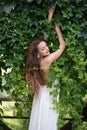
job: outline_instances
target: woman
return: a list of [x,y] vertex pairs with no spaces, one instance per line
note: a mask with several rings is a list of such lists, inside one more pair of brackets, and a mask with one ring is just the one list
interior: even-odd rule
[[34,39],[31,43],[27,50],[26,57],[26,78],[28,82],[32,85],[32,88],[34,92],[34,96],[32,109],[29,126],[29,130],[57,130],[57,114],[55,110],[53,110],[52,97],[51,95],[50,97],[50,92],[49,85],[47,88],[47,78],[49,70],[49,68],[53,62],[61,56],[65,48],[65,43],[60,29],[58,24],[55,24],[55,28],[59,42],[59,49],[52,53],[50,53],[49,49],[45,41],[38,38]]

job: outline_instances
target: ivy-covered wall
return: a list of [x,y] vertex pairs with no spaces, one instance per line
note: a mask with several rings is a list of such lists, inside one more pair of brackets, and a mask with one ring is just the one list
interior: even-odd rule
[[[3,93],[4,89],[10,97],[15,98],[19,98],[23,99],[28,102],[17,103],[15,104],[18,110],[17,112],[18,116],[30,115],[32,95],[31,87],[26,84],[25,77],[25,70],[24,66],[25,60],[25,55],[26,49],[30,42],[34,37],[42,37],[46,34],[50,35],[49,36],[47,42],[52,52],[58,48],[58,44],[54,26],[54,22],[58,22],[61,28],[67,46],[65,51],[61,58],[52,65],[51,70],[52,75],[49,78],[50,83],[52,81],[52,77],[53,73],[60,82],[55,86],[55,90],[52,93],[55,98],[58,94],[58,88],[60,88],[60,100],[59,104],[55,99],[54,102],[56,109],[60,110],[59,126],[60,128],[63,124],[60,122],[64,122],[63,118],[70,118],[74,119],[73,130],[86,130],[86,129],[81,122],[82,115],[81,117],[82,107],[83,109],[84,105],[82,101],[83,97],[87,95],[87,16],[87,0],[62,0],[64,1],[58,0],[49,1],[43,0],[39,1],[39,0],[28,2],[30,1],[21,0],[17,1],[15,0],[7,2],[3,0],[0,4],[0,89]],[[52,6],[56,5],[54,14],[51,22],[49,24],[47,19],[48,13],[49,8],[54,7]],[[6,72],[2,76],[2,70],[3,68]],[[9,67],[12,70],[8,73],[6,73]],[[7,82],[2,83],[3,79]],[[25,129],[25,123],[24,126]]]

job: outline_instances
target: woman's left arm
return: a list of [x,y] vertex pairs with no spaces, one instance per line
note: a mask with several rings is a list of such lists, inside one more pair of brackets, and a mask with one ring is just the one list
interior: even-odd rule
[[51,22],[55,9],[55,7],[53,7],[49,9],[48,14],[48,22]]

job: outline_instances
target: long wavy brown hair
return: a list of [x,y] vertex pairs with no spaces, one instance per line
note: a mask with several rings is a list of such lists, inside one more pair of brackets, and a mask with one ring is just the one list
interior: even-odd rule
[[38,50],[37,45],[41,42],[45,40],[43,39],[35,38],[31,43],[27,49],[26,54],[25,71],[26,69],[26,79],[28,82],[29,83],[32,85],[33,90],[37,95],[39,92],[39,87],[40,83],[41,85],[45,85],[47,82],[46,76],[45,75],[43,69],[41,69],[40,64],[40,58],[38,58]]

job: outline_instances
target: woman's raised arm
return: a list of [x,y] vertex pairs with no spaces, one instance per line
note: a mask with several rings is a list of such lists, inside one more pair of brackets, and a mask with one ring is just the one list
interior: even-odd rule
[[55,28],[57,35],[58,39],[59,47],[56,51],[52,53],[48,56],[46,58],[45,57],[43,61],[44,63],[45,64],[49,66],[57,59],[61,56],[65,48],[66,47],[65,42],[63,38],[63,36],[58,24],[59,23],[55,23]]
[[51,22],[55,9],[55,7],[51,8],[50,8],[48,12],[48,22]]
[[64,41],[62,33],[59,27],[58,23],[55,23],[55,28],[57,35],[59,43],[60,44],[59,47],[61,50],[63,52],[65,48],[65,41]]

